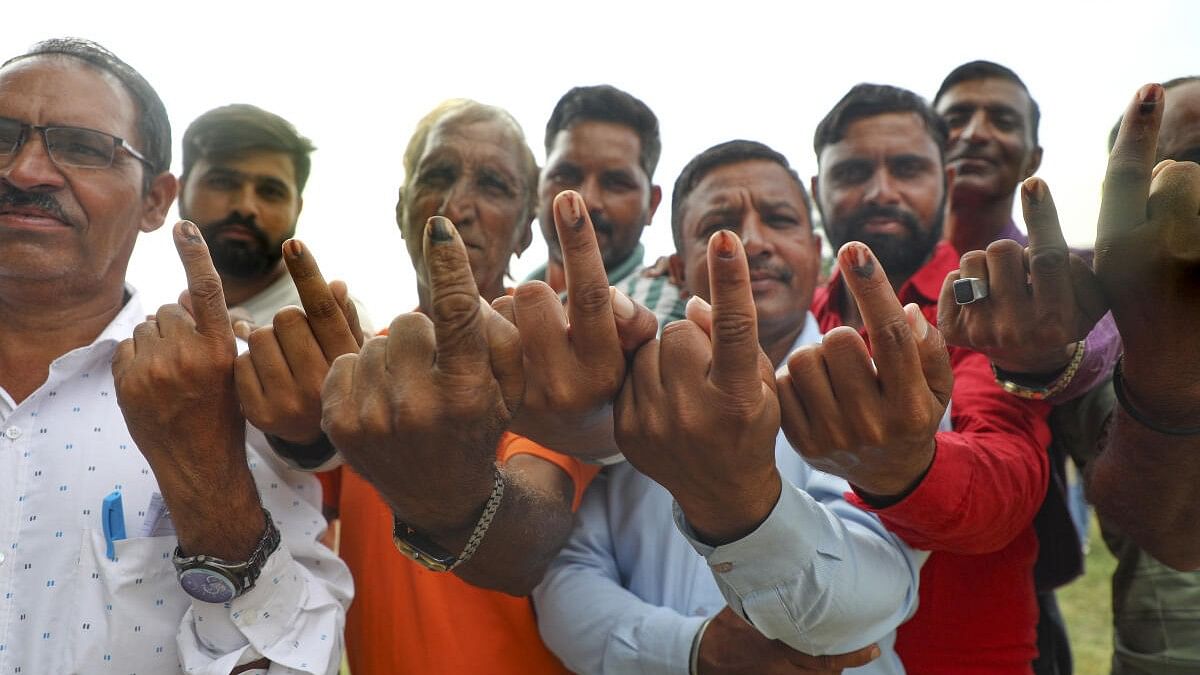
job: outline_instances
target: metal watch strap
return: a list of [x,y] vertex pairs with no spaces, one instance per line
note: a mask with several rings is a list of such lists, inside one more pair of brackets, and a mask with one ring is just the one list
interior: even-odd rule
[[265,530],[249,557],[243,562],[232,562],[213,556],[206,555],[184,556],[181,548],[177,545],[174,552],[173,561],[178,574],[191,569],[202,567],[218,569],[239,582],[235,597],[239,597],[253,588],[268,558],[277,550],[281,543],[281,535],[268,510],[263,508]]
[[492,490],[480,516],[461,553],[456,556],[447,556],[440,550],[429,551],[436,546],[397,517],[394,518],[393,540],[398,550],[404,555],[432,571],[450,571],[470,560],[482,542],[501,504],[505,488],[504,475],[498,467],[494,471],[494,482]]

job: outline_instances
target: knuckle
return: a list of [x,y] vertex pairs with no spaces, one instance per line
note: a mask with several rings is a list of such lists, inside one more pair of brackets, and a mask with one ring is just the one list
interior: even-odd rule
[[906,320],[902,316],[889,319],[882,323],[872,335],[875,348],[898,348],[913,339],[912,331]]
[[309,304],[306,308],[308,315],[312,318],[324,320],[334,319],[342,315],[341,308],[331,295],[324,295],[317,300]]
[[573,288],[568,299],[569,303],[586,314],[599,314],[607,308],[610,301],[610,293],[609,288],[606,284],[586,283]]
[[749,334],[750,327],[754,325],[755,319],[752,314],[744,311],[727,308],[723,308],[721,312],[714,312],[712,319],[712,329],[714,337],[719,336],[723,341],[742,339]]
[[453,330],[464,330],[471,324],[479,310],[479,297],[475,292],[459,288],[454,288],[438,294],[433,298],[431,311],[436,323],[447,327]]
[[202,274],[192,279],[189,288],[192,295],[197,298],[205,302],[215,302],[222,297],[222,287],[219,278],[213,275],[207,274]]
[[1149,181],[1151,170],[1136,154],[1117,151],[1110,160],[1106,177],[1106,183],[1125,184],[1134,184]]
[[1030,254],[1030,265],[1032,272],[1041,275],[1058,275],[1066,272],[1069,258],[1067,251],[1056,247],[1031,247]]

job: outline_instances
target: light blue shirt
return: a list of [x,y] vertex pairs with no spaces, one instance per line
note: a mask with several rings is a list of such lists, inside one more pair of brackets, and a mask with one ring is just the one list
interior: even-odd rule
[[[839,654],[878,642],[883,656],[853,673],[894,674],[905,672],[893,649],[895,628],[915,611],[920,566],[928,554],[912,550],[887,531],[877,518],[850,505],[842,496],[850,488],[844,480],[812,469],[794,452],[781,430],[776,440],[776,459],[785,486],[773,511],[758,529],[741,540],[714,549],[694,539],[668,491],[624,462],[604,469],[589,486],[579,510],[575,530],[533,594],[542,639],[570,669],[580,673],[688,674],[691,645],[702,623],[728,605],[765,634],[808,654]],[[819,342],[821,335],[811,314],[794,348]]]

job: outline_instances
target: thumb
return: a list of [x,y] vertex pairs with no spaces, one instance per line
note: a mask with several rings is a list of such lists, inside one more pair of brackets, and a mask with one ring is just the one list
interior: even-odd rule
[[908,323],[917,342],[917,348],[921,366],[928,387],[944,406],[949,403],[953,386],[953,375],[945,342],[939,330],[928,322],[918,305],[911,303],[904,307],[905,318]]

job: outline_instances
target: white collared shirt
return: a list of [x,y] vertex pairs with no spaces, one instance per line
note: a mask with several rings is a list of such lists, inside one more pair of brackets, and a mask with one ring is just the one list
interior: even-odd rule
[[[340,664],[345,609],[354,591],[347,566],[317,540],[325,528],[319,483],[313,476],[290,470],[268,450],[260,432],[248,430],[248,461],[264,503],[282,534],[282,545],[267,561],[254,589],[224,606],[192,600],[179,586],[173,565],[174,535],[139,537],[152,496],[159,488],[150,467],[130,437],[116,399],[110,364],[118,342],[128,337],[145,315],[135,294],[94,343],[63,355],[52,363],[45,383],[18,405],[0,388],[0,673],[36,675],[47,673],[110,673],[148,675],[176,672],[227,674],[237,665],[266,657],[272,661],[270,673],[336,673]],[[121,491],[127,537],[114,543],[116,560],[108,559],[102,524],[102,500],[115,490]]]

